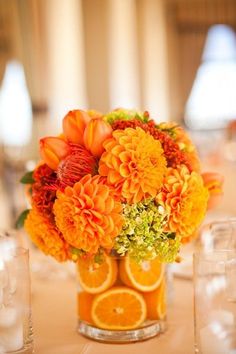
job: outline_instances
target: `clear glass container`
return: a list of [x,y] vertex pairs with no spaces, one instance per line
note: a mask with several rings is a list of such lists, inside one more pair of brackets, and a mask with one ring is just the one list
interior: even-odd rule
[[165,270],[164,265],[159,263],[157,259],[138,263],[128,257],[114,257],[106,256],[99,264],[85,259],[79,261],[77,266],[78,282],[78,332],[87,337],[100,341],[116,343],[123,343],[141,341],[155,336],[165,331],[167,327],[166,322],[166,289]]
[[207,251],[218,250],[223,249],[236,250],[236,218],[225,218],[225,219],[214,221],[210,223],[203,226],[201,231],[200,236],[197,240],[196,245],[197,250]]
[[28,250],[19,247],[6,249],[0,255],[0,352],[7,353],[29,354],[33,352],[33,334],[31,318],[31,305],[30,286],[29,263],[29,255]]
[[194,254],[194,318],[195,340],[195,353],[204,354],[231,354],[236,353],[236,252],[231,250],[215,250],[213,251],[200,252]]

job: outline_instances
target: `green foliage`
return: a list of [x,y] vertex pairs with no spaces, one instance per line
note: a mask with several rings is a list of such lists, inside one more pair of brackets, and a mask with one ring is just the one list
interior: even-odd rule
[[113,111],[104,116],[104,118],[109,124],[113,124],[115,121],[120,120],[131,120],[135,119],[139,120],[144,123],[148,122],[149,118],[149,116],[147,112],[139,112],[131,110],[119,109],[114,111]]
[[24,184],[33,184],[35,182],[33,178],[33,172],[35,171],[30,171],[26,173],[20,180],[21,183]]
[[16,229],[19,229],[23,227],[24,225],[25,220],[27,216],[30,211],[30,209],[27,209],[23,211],[19,216],[15,224]]

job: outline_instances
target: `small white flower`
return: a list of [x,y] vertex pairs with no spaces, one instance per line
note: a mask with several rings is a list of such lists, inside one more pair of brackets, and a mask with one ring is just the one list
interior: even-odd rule
[[163,206],[159,205],[158,207],[158,211],[162,216],[165,212],[165,210]]

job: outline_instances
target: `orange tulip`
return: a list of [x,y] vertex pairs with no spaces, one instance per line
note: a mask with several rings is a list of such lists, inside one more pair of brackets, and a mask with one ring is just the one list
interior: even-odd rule
[[212,209],[214,208],[221,202],[223,194],[223,188],[224,178],[221,174],[212,172],[206,172],[202,174],[202,177],[206,188],[207,188],[209,192],[208,209]]
[[66,137],[70,142],[79,144],[84,145],[83,140],[83,136],[86,125],[88,124],[91,119],[91,117],[85,112],[81,110],[72,110],[67,113],[63,120],[63,130],[64,134]]
[[54,170],[56,170],[60,161],[66,157],[70,152],[70,148],[67,142],[57,137],[46,137],[41,139],[40,140],[40,154],[42,158],[47,165]]
[[108,138],[110,137],[112,133],[112,129],[110,125],[107,123],[101,118],[95,118],[91,120],[90,121],[86,127],[84,133],[84,142],[85,146],[94,156],[99,157],[101,156],[104,150],[103,146],[103,142]]

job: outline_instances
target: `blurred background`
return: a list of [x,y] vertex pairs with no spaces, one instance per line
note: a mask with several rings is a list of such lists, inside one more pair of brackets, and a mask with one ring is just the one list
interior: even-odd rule
[[197,145],[205,169],[220,171],[226,176],[225,191],[226,198],[219,208],[219,213],[234,214],[236,163],[236,0],[0,0],[0,216],[0,229],[13,226],[17,216],[26,206],[23,188],[18,181],[25,170],[32,170],[38,158],[38,140],[41,136],[59,134],[62,117],[71,109],[94,109],[104,112],[119,107],[149,111],[151,115],[157,122],[173,120],[186,127]]

